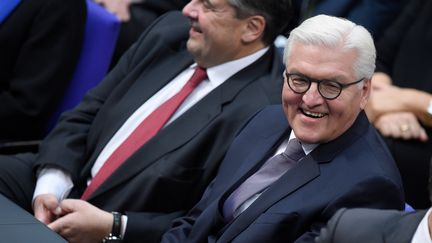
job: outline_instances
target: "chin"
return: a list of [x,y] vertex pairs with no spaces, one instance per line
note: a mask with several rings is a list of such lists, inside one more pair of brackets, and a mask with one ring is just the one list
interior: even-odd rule
[[298,132],[294,131],[296,136],[301,142],[309,144],[317,144],[322,143],[322,140],[320,134],[317,134],[312,131],[308,131]]

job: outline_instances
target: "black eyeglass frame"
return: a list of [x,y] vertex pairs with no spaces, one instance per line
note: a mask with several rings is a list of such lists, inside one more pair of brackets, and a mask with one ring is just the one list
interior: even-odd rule
[[[313,82],[317,83],[318,89],[318,91],[322,97],[328,100],[333,100],[340,96],[342,92],[342,90],[352,85],[362,82],[365,78],[362,78],[356,81],[344,84],[333,80],[320,80],[311,78],[299,73],[289,73],[285,70],[283,74],[284,77],[290,89],[295,93],[299,94],[303,94],[307,92],[310,88],[312,82]],[[339,91],[337,95],[334,97],[330,97],[330,98],[323,95],[321,91],[321,83],[323,83],[324,82],[328,82],[336,85],[339,87]],[[308,85],[306,89],[304,91],[300,92],[293,89],[290,84],[290,76],[293,76],[291,75],[295,75],[300,77],[306,81],[308,81]]]

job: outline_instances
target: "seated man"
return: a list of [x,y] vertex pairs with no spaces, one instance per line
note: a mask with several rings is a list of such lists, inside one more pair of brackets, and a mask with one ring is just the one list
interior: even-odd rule
[[282,105],[269,106],[258,113],[242,128],[228,150],[217,175],[198,204],[186,216],[174,220],[171,229],[163,235],[162,242],[276,242],[313,241],[319,230],[340,207],[365,207],[402,209],[404,202],[403,189],[398,171],[392,158],[376,131],[369,122],[363,110],[368,100],[375,63],[375,50],[372,38],[366,29],[347,20],[320,15],[307,20],[291,32],[285,49],[284,58],[286,64],[285,83],[282,93]]
[[[280,102],[283,66],[281,59],[272,44],[275,38],[285,27],[290,16],[289,0],[192,0],[183,10],[184,16],[178,12],[168,14],[156,21],[131,49],[127,52],[120,62],[96,88],[92,89],[74,110],[64,113],[57,125],[43,142],[37,155],[27,154],[0,157],[0,192],[29,211],[34,211],[35,216],[71,242],[95,241],[100,242],[104,238],[120,237],[125,242],[158,242],[163,231],[169,228],[171,220],[185,213],[198,201],[206,187],[213,177],[230,143],[238,130],[248,117],[264,106]],[[81,198],[76,200],[64,198]]]
[[[360,242],[377,243],[383,243],[387,242],[396,243],[408,243],[406,242],[419,243],[432,242],[432,208],[415,212],[405,212],[393,210],[385,210],[357,208],[355,209],[340,209],[329,221],[326,228],[322,229],[320,235],[315,239],[316,243],[356,243]],[[429,173],[429,191],[430,199],[432,202],[432,170]],[[432,159],[430,164],[432,166]]]

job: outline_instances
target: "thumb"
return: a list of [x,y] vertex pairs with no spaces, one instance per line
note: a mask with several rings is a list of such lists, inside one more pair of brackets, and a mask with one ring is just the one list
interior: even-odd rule
[[79,209],[83,207],[84,201],[76,199],[65,199],[60,203],[59,207],[61,211],[61,214],[66,214],[74,212],[79,211]]
[[58,207],[58,202],[56,197],[52,195],[48,194],[44,194],[46,195],[41,195],[37,197],[34,201],[33,208],[35,217],[40,221],[46,223],[44,224],[49,223],[52,219],[52,215],[57,207]]

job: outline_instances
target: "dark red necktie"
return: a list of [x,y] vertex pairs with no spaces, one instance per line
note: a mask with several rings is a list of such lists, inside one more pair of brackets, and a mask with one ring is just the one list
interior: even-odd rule
[[111,155],[100,169],[82,195],[81,199],[86,200],[120,165],[158,132],[165,124],[185,99],[194,89],[202,81],[207,77],[205,69],[197,67],[191,78],[183,87],[179,92],[162,104],[140,123],[139,125],[129,136]]

